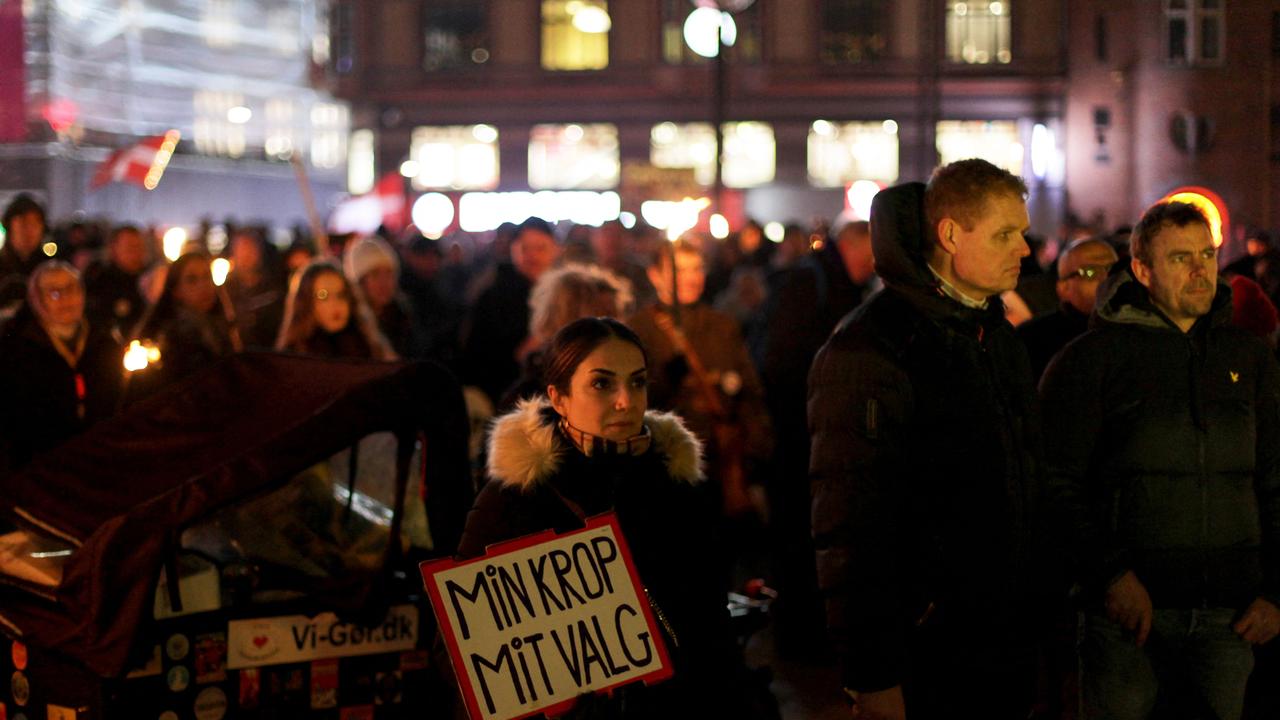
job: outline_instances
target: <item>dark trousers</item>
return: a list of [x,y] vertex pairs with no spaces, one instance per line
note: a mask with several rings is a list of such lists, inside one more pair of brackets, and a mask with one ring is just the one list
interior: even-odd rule
[[1080,654],[1081,662],[1081,717],[1087,720],[1145,720],[1151,717],[1196,718],[1206,720],[1239,720],[1242,713],[1246,686],[1254,665],[1253,649],[1230,628],[1237,611],[1223,608],[1203,609],[1156,609],[1147,643],[1139,649],[1133,635],[1099,614],[1085,615]]
[[909,676],[903,687],[907,716],[913,720],[937,720],[969,717],[987,720],[1027,720],[1035,699],[1037,679],[1037,662],[1029,628],[1026,643],[967,632],[949,632],[944,629],[921,629],[912,645]]

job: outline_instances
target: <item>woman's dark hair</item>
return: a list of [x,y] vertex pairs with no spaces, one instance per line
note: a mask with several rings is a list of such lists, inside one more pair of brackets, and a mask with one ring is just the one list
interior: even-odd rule
[[[175,296],[183,272],[188,265],[199,263],[208,266],[212,261],[212,257],[206,252],[199,250],[193,250],[184,253],[169,265],[165,274],[160,295],[155,303],[150,307],[139,322],[133,333],[134,337],[148,338],[153,336],[177,314],[179,304]],[[223,312],[219,307],[209,311],[211,315]]]
[[581,362],[592,352],[609,339],[614,338],[629,342],[639,349],[647,367],[647,354],[641,340],[632,329],[617,320],[606,317],[592,317],[576,320],[563,327],[552,339],[546,352],[543,373],[543,387],[553,386],[562,394],[569,394],[571,379]]

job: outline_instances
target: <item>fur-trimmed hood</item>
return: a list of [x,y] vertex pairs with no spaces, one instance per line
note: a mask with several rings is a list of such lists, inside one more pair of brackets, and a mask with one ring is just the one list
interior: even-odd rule
[[[489,437],[487,470],[490,477],[508,486],[529,489],[553,476],[560,468],[564,453],[572,451],[572,446],[556,439],[556,416],[546,398],[521,401],[512,412],[495,420]],[[653,437],[651,451],[659,454],[668,473],[677,481],[694,484],[703,480],[703,460],[701,443],[685,426],[681,418],[674,414],[650,411],[645,414],[644,422]]]

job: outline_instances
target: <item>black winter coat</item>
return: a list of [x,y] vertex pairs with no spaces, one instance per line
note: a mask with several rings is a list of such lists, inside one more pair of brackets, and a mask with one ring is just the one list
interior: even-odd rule
[[1152,305],[1146,290],[1127,270],[1110,278],[1100,290],[1094,328],[1071,344],[1050,364],[1041,385],[1045,414],[1048,473],[1054,516],[1088,599],[1098,603],[1109,582],[1131,569],[1147,588],[1155,607],[1243,607],[1261,594],[1280,605],[1280,370],[1265,344],[1233,324],[1230,286],[1220,282],[1211,311],[1184,334]]
[[516,351],[527,336],[530,316],[528,301],[532,286],[531,282],[512,265],[504,263],[497,266],[492,284],[479,296],[468,317],[460,363],[459,372],[464,383],[480,387],[495,404],[502,398],[504,392],[520,375],[520,367],[516,357]]
[[[110,417],[116,410],[123,378],[123,350],[110,335],[91,326],[84,350],[75,369],[71,368],[54,347],[47,333],[29,312],[23,311],[6,327],[0,341],[0,473],[20,467],[37,455],[84,431],[95,422]],[[78,412],[77,374],[83,387],[85,412],[82,418]]]
[[943,295],[925,262],[926,224],[923,218],[923,186],[914,182],[880,192],[873,207],[872,241],[878,270],[887,287],[843,320],[815,360],[809,375],[808,419],[812,435],[810,475],[813,493],[813,527],[819,583],[826,604],[828,625],[847,689],[871,691],[919,681],[918,669],[928,663],[943,663],[943,678],[982,677],[982,696],[1007,698],[1013,691],[997,684],[1028,641],[1030,531],[1039,452],[1034,393],[1025,352],[994,297],[986,310],[969,309]]
[[602,714],[609,717],[709,717],[732,705],[726,684],[731,655],[724,591],[713,568],[715,512],[696,488],[701,478],[701,447],[676,416],[650,412],[645,421],[653,436],[653,447],[643,456],[585,457],[555,428],[558,418],[545,400],[521,402],[513,412],[496,420],[489,442],[488,468],[490,477],[469,516],[457,553],[464,558],[477,557],[491,544],[549,529],[564,533],[584,526],[582,520],[556,493],[570,499],[588,516],[615,510],[642,580],[678,635],[679,647],[665,636],[675,670],[673,679],[651,687],[629,686],[624,694],[627,711],[609,705]]

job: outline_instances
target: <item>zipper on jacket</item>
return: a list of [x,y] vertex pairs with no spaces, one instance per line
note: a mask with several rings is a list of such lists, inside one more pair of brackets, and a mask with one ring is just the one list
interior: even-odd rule
[[680,647],[679,639],[665,614],[658,604],[656,603],[647,587],[642,586],[647,601],[659,622],[667,632],[676,648]]
[[1201,384],[1207,358],[1203,357],[1193,335],[1189,335],[1190,357],[1190,390],[1192,394],[1193,412],[1199,415],[1193,418],[1193,426],[1197,439],[1197,453],[1201,506],[1201,540],[1200,544],[1202,584],[1200,590],[1201,607],[1208,608],[1209,568],[1207,550],[1209,543],[1209,479],[1207,471],[1206,445],[1205,436],[1207,431],[1202,426],[1206,421],[1203,415],[1208,411],[1204,406],[1205,400]]

